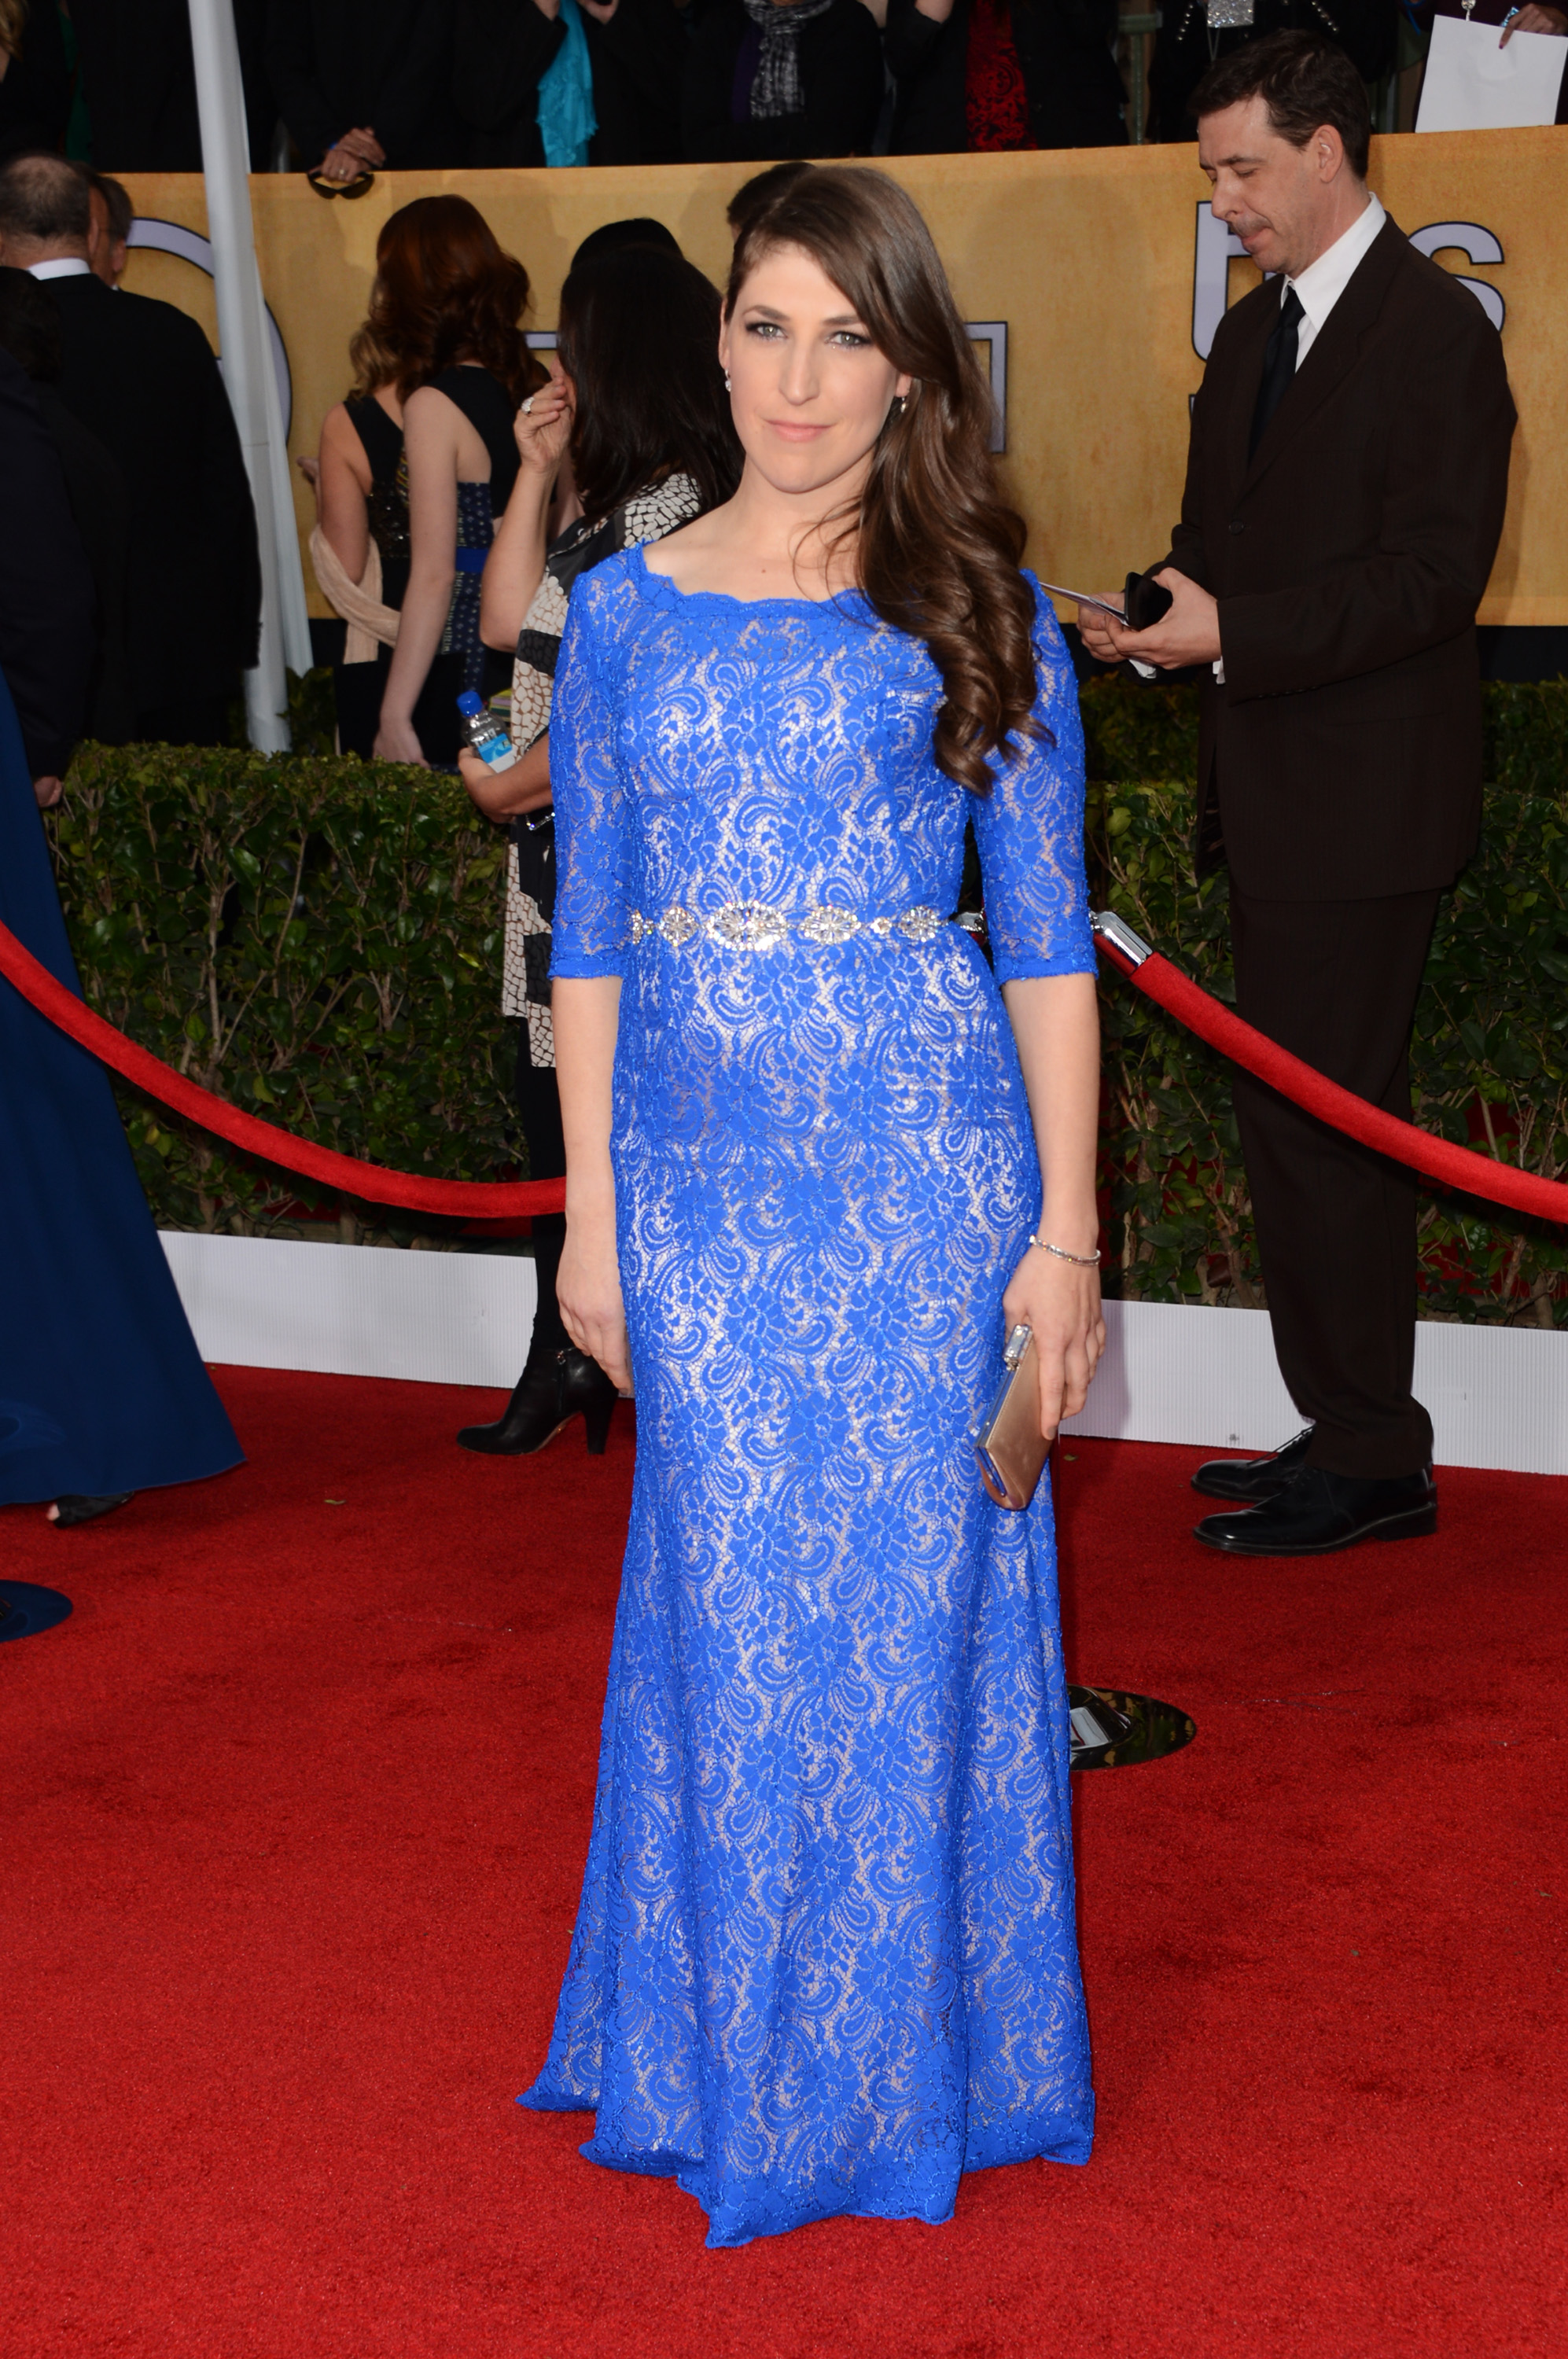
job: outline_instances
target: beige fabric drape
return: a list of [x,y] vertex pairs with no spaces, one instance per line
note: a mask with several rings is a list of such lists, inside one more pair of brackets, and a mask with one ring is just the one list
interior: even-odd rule
[[318,524],[310,539],[310,557],[320,588],[334,610],[348,624],[343,661],[346,666],[376,660],[379,645],[395,646],[401,616],[381,602],[382,573],[379,549],[374,539],[369,541],[366,566],[359,582],[353,582]]

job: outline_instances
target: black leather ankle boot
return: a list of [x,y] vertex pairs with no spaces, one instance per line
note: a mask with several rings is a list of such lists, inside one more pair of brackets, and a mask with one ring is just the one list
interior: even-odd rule
[[501,1419],[491,1425],[464,1428],[456,1437],[460,1446],[483,1454],[531,1454],[539,1451],[579,1412],[583,1416],[589,1454],[604,1454],[611,1416],[617,1395],[615,1386],[592,1358],[569,1345],[532,1352]]

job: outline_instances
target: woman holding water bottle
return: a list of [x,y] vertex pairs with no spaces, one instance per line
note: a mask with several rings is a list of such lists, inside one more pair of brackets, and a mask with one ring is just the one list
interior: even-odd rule
[[[526,399],[516,419],[518,474],[483,578],[480,629],[487,646],[514,651],[510,760],[498,768],[465,749],[459,768],[478,807],[511,832],[503,1009],[521,1021],[516,1087],[533,1178],[561,1177],[565,1167],[548,984],[555,877],[548,741],[555,660],[573,582],[618,550],[653,541],[731,496],[742,462],[717,356],[721,302],[713,286],[678,254],[648,245],[598,251],[568,276],[561,299],[559,348],[549,386]],[[616,1389],[591,1358],[569,1344],[554,1290],[565,1222],[556,1214],[532,1223],[539,1300],[527,1364],[500,1420],[459,1433],[463,1447],[495,1455],[537,1451],[575,1415],[583,1415],[590,1451],[603,1451]],[[568,465],[580,513],[546,544],[552,497]]]

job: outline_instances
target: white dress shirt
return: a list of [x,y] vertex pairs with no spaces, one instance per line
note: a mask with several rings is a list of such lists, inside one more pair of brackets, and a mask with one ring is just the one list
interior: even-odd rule
[[28,266],[28,275],[41,281],[81,275],[91,275],[90,266],[85,259],[79,257],[60,257],[43,261]]
[[1298,370],[1354,273],[1369,250],[1388,217],[1377,195],[1369,192],[1367,204],[1356,222],[1298,277],[1282,279],[1280,299],[1283,304],[1285,288],[1294,288],[1304,314],[1297,332],[1297,364]]

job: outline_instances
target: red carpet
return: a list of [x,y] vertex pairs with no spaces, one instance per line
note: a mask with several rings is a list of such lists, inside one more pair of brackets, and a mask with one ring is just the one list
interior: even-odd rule
[[1227,1561],[1191,1542],[1190,1451],[1080,1442],[1062,1478],[1071,1670],[1187,1705],[1201,1734],[1181,1756],[1079,1781],[1083,1941],[1101,2103],[1101,2146],[1085,2172],[1033,2166],[970,2178],[948,2229],[839,2221],[733,2253],[706,2254],[700,2213],[670,2183],[616,2178],[578,2159],[586,2119],[526,2114],[512,2103],[541,2060],[581,1868],[632,1441],[624,1410],[604,1462],[568,1439],[534,1462],[477,1461],[449,1440],[490,1397],[408,1385],[228,1371],[222,1384],[252,1462],[207,1486],[147,1496],[96,1527],[60,1536],[32,1510],[0,1510],[0,1570],[73,1594],[70,1622],[0,1650],[5,1808],[1,2352],[166,2359],[1355,2359],[1382,2354],[1543,2359],[1564,2337],[1563,1835],[1568,1481],[1448,1473],[1438,1538],[1290,1566]]

